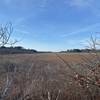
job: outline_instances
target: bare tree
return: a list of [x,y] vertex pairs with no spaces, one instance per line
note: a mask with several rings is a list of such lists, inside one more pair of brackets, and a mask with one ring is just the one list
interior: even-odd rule
[[8,23],[5,25],[1,25],[0,28],[0,46],[11,45],[12,46],[19,41],[16,40],[12,40],[11,37],[11,36],[13,32],[13,28],[12,23]]
[[[12,23],[8,23],[5,25],[1,25],[0,28],[0,46],[3,47],[6,45],[11,45],[12,46],[19,41],[16,40],[12,40],[11,37],[11,36],[13,32],[13,28]],[[3,87],[1,88],[3,88],[1,93],[0,96],[0,100],[4,100],[5,96],[6,96],[8,91],[12,84],[13,80],[12,76],[9,74],[9,70],[8,69],[6,77],[6,81]],[[14,68],[13,76],[15,72],[16,72]],[[9,68],[9,65],[6,67]]]

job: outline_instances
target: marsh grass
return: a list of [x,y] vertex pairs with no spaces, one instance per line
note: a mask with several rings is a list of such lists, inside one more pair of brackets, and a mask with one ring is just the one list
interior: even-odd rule
[[[67,62],[65,58],[60,54],[59,54],[47,54],[45,56],[40,54],[36,55],[13,55],[5,56],[1,57],[4,58],[0,60],[0,100],[99,100],[100,98],[100,90],[99,83],[97,83],[96,78],[94,75],[94,72],[91,72],[94,65],[98,66],[97,62],[96,64],[92,64],[89,66],[88,67],[89,62],[80,64]],[[42,58],[43,57],[47,57],[49,58],[49,55],[50,55],[51,58],[50,59],[55,59],[55,61],[48,60],[48,61]],[[100,72],[98,72],[98,79],[100,79]],[[96,70],[99,71],[95,66]]]

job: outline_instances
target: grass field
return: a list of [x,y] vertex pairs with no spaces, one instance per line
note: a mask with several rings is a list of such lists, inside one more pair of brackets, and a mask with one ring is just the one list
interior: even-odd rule
[[[81,53],[80,54],[74,53],[66,53],[68,54],[60,53],[38,53],[36,54],[26,54],[4,55],[0,55],[0,100],[100,100],[100,90],[99,85],[92,83],[92,79],[94,83],[95,82],[95,78],[91,72],[91,69],[95,67],[99,60],[95,54]],[[83,81],[83,79],[81,79],[85,77],[89,77],[89,82]],[[77,73],[81,76],[80,80],[77,79]],[[100,79],[100,72],[98,72],[98,76]]]

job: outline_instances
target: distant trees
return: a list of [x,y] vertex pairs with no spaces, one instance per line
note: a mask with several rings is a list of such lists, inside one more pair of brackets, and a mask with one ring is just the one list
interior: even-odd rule
[[16,49],[25,49],[21,46],[15,46],[17,47],[13,47]]
[[93,50],[89,49],[70,49],[72,50],[67,50],[67,52],[78,52],[76,53],[81,52],[89,52]]
[[[92,50],[90,49],[69,49],[65,51],[61,51],[61,53],[82,53],[80,52],[85,53],[92,52]],[[100,50],[96,50],[99,52]]]
[[82,50],[78,49],[70,49],[72,50],[67,50],[67,52],[82,52]]
[[4,47],[0,47],[0,54],[26,54],[24,53],[28,54],[37,53],[37,51],[33,49],[26,49],[20,46],[11,47],[7,47],[3,46]]

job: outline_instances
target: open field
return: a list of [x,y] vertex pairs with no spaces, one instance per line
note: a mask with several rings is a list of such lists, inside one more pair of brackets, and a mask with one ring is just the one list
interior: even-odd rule
[[[35,54],[27,54],[7,55],[0,55],[0,94],[1,98],[0,100],[100,100],[100,90],[99,85],[92,83],[94,82],[95,82],[95,78],[91,72],[91,70],[94,66],[95,68],[95,63],[98,63],[99,59],[99,56],[97,56],[94,54],[82,53],[84,54],[70,53],[66,54],[62,53],[63,54],[57,53],[37,53]],[[85,77],[89,77],[90,80],[88,80],[89,82],[84,81],[83,78]],[[80,80],[77,79],[77,73],[81,76]],[[98,77],[100,77],[100,73],[98,73]],[[92,80],[93,80],[93,82],[91,81]]]

